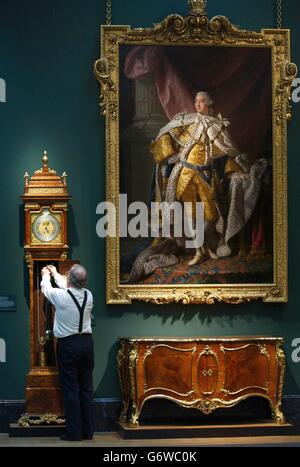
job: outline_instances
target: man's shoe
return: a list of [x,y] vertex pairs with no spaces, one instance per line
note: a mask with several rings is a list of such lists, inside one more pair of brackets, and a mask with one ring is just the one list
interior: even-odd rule
[[67,435],[64,435],[60,436],[60,439],[63,441],[82,441],[82,438],[74,438]]
[[93,436],[83,436],[82,439],[85,440],[93,440]]

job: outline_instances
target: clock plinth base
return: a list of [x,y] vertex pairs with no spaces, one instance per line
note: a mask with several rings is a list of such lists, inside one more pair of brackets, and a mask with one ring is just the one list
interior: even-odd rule
[[[26,425],[26,426],[19,424],[19,422],[26,423],[21,419],[16,423],[10,423],[9,428],[9,436],[12,438],[23,438],[30,437],[28,438],[56,437],[60,436],[64,434],[66,428],[64,424],[52,424],[47,423],[30,425]],[[30,421],[32,422],[35,420],[33,419]]]
[[43,416],[46,414],[50,414],[60,416],[64,413],[63,404],[58,373],[56,369],[44,368],[34,368],[28,373],[26,381],[26,411],[27,415],[34,415],[39,414]]
[[10,438],[48,438],[57,437],[63,435],[66,431],[66,425],[43,423],[45,424],[37,425],[38,424],[26,426],[20,425],[18,421],[17,423],[10,423],[8,432]]
[[41,414],[30,414],[24,413],[20,418],[17,423],[18,428],[19,427],[27,428],[32,427],[43,427],[48,426],[48,427],[52,426],[56,427],[58,426],[65,427],[65,419],[63,415],[49,414],[39,415]]

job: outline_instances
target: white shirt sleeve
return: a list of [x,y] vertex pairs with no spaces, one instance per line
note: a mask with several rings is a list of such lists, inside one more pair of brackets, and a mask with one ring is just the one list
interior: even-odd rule
[[60,303],[59,296],[60,298],[60,289],[53,288],[51,284],[50,274],[44,274],[42,278],[41,285],[40,283],[42,293],[43,293],[48,300],[55,306],[59,305]]
[[67,289],[67,279],[57,272],[54,276],[54,279],[57,286],[61,289]]

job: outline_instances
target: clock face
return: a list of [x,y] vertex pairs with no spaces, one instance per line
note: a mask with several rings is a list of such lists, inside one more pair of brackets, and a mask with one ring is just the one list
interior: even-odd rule
[[50,213],[49,209],[44,209],[40,215],[35,219],[32,225],[32,231],[34,235],[39,241],[44,242],[51,242],[56,239],[60,232],[60,224],[56,217]]

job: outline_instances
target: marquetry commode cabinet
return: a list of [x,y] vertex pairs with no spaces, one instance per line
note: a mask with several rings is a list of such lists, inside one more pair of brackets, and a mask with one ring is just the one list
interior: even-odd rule
[[275,337],[251,336],[244,337],[234,337],[152,338],[119,338],[118,366],[123,398],[123,408],[120,418],[120,422],[126,422],[133,426],[139,426],[139,416],[146,401],[155,398],[164,398],[175,402],[183,407],[199,409],[202,413],[209,414],[216,409],[221,408],[232,407],[244,399],[254,396],[261,396],[269,401],[274,419],[278,424],[284,423],[284,417],[281,410],[281,402],[285,365],[285,357],[282,347],[283,339]]

